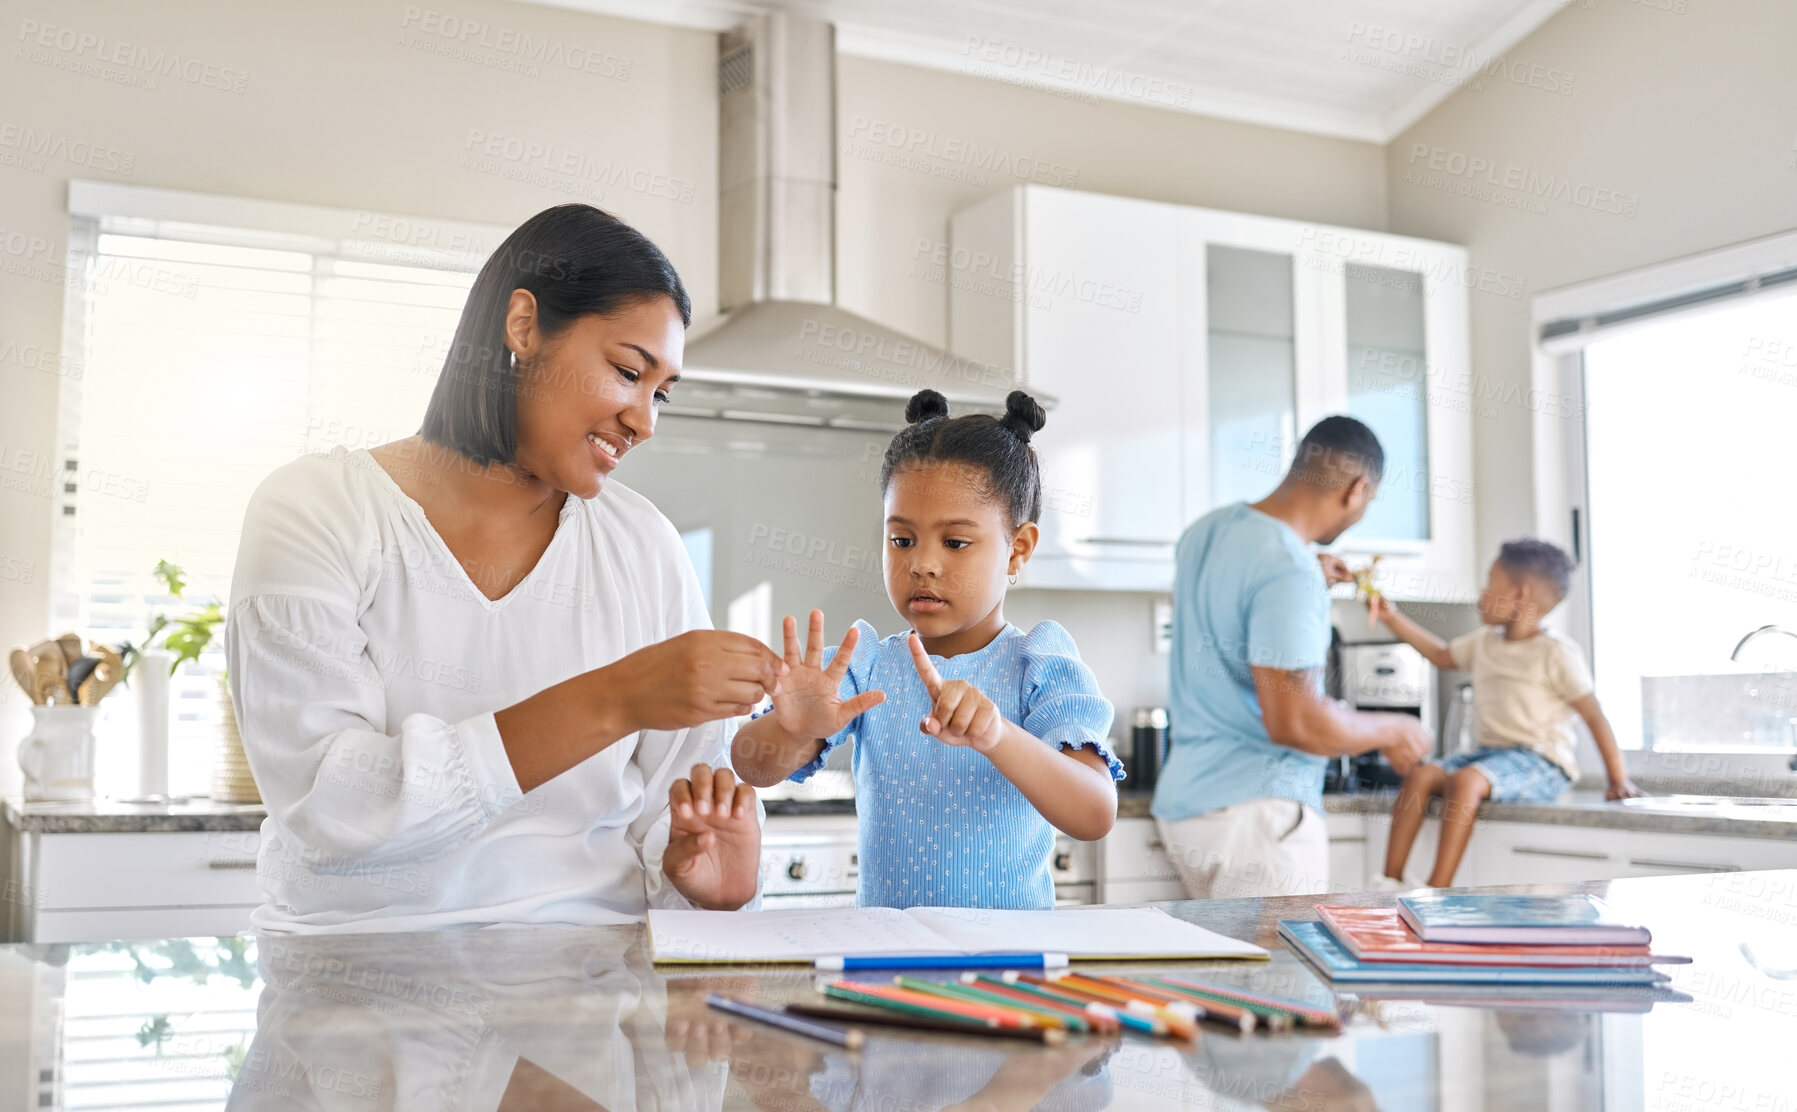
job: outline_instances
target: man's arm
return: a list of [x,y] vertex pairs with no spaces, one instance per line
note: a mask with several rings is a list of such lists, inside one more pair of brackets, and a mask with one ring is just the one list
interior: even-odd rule
[[1638,797],[1643,794],[1628,778],[1625,765],[1612,729],[1600,707],[1594,693],[1589,693],[1572,702],[1571,706],[1587,724],[1604,763],[1608,782],[1606,798],[1612,800]]
[[1405,616],[1384,596],[1375,596],[1369,603],[1369,610],[1374,620],[1383,620],[1398,638],[1415,649],[1437,668],[1444,670],[1457,670],[1461,666],[1454,660],[1447,643]]
[[1290,671],[1254,666],[1252,671],[1264,726],[1270,739],[1276,744],[1310,754],[1324,756],[1354,755],[1376,750],[1383,751],[1395,770],[1404,774],[1432,748],[1432,738],[1417,717],[1398,713],[1355,712],[1342,703],[1319,695],[1316,690],[1316,670]]

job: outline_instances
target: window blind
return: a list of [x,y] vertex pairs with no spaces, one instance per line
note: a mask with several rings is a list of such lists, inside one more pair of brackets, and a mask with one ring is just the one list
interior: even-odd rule
[[[369,447],[413,434],[418,427],[480,259],[471,253],[406,252],[388,244],[335,236],[216,226],[143,217],[77,214],[70,239],[70,333],[80,374],[66,384],[62,413],[57,574],[52,584],[58,628],[76,628],[103,642],[140,641],[150,617],[227,599],[244,508],[265,475],[302,454]],[[207,790],[220,711],[216,678],[223,658],[217,645],[176,679],[170,741],[170,789],[178,795]],[[150,571],[163,558],[188,572],[188,588],[180,602],[166,595]],[[101,791],[129,795],[136,770],[102,761]]]

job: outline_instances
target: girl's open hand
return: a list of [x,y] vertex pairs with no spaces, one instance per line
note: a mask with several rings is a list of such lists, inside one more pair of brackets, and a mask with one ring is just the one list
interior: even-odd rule
[[918,674],[923,681],[932,703],[931,713],[920,724],[921,731],[947,744],[970,747],[979,752],[988,752],[998,744],[1004,733],[1005,721],[993,702],[982,691],[965,681],[943,681],[922,645],[920,636],[913,630],[909,643]]
[[662,863],[663,872],[678,891],[699,908],[735,911],[756,895],[759,879],[761,834],[753,787],[738,783],[729,768],[714,769],[704,764],[694,764],[689,778],[674,781],[669,792],[670,831]]
[[783,625],[787,671],[772,692],[774,714],[781,728],[797,738],[824,739],[833,736],[859,715],[882,702],[885,694],[878,690],[861,693],[845,701],[840,698],[841,685],[859,637],[858,629],[851,626],[827,669],[822,664],[824,645],[824,617],[820,609],[810,613],[807,641],[801,654],[794,617],[786,616]]

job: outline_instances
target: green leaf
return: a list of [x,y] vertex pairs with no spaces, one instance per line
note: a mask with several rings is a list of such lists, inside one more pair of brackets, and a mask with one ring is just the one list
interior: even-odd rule
[[178,565],[164,559],[157,562],[152,574],[164,584],[169,594],[177,598],[182,597],[185,584],[183,569]]

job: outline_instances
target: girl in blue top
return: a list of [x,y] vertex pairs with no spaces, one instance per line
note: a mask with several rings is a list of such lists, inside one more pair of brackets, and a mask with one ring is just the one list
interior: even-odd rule
[[943,395],[924,389],[906,407],[907,426],[888,447],[879,477],[887,517],[883,564],[889,598],[911,630],[881,640],[867,622],[856,622],[837,649],[825,650],[822,612],[813,611],[802,654],[793,617],[783,622],[787,671],[772,694],[772,705],[736,733],[732,757],[737,774],[756,787],[810,776],[834,747],[852,738],[860,829],[860,904],[877,906],[946,906],[1040,909],[1055,905],[1050,869],[1054,827],[1082,841],[1103,837],[1115,822],[1116,780],[1124,774],[1107,741],[1113,711],[1064,628],[1048,620],[1025,632],[1004,621],[1005,582],[1028,560],[1039,538],[1040,474],[1030,438],[1046,421],[1042,408],[1022,390],[1009,394],[1005,416],[967,415],[950,419]]

